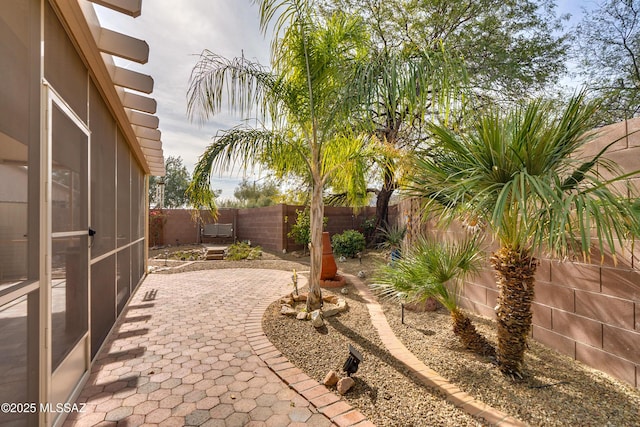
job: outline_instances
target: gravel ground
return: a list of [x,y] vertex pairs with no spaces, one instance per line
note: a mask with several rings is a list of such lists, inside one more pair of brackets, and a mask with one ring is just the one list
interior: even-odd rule
[[[405,324],[401,324],[401,310],[397,304],[383,304],[388,321],[394,332],[410,351],[431,368],[476,398],[533,426],[640,426],[640,391],[628,385],[531,340],[525,358],[527,376],[523,381],[514,382],[503,375],[490,363],[465,351],[452,333],[450,318],[447,312],[442,308],[435,312],[417,313],[405,311]],[[476,327],[495,345],[495,326],[492,321],[472,315]]]
[[[640,391],[604,374],[532,341],[526,355],[527,379],[514,383],[502,375],[491,363],[464,350],[452,333],[448,314],[442,308],[435,312],[417,313],[405,311],[405,325],[400,322],[400,307],[396,304],[384,303],[385,314],[396,335],[424,363],[474,397],[533,426],[640,426]],[[370,321],[368,312],[353,287],[349,286],[348,311],[326,320],[326,328],[316,331],[309,323],[279,315],[279,303],[274,303],[264,315],[263,326],[269,339],[290,361],[320,382],[330,369],[340,370],[348,354],[346,344],[351,343],[363,353],[364,360],[354,378],[357,384],[344,397],[378,426],[476,426],[482,424],[446,402],[436,393],[414,382],[408,374],[384,349]],[[308,257],[264,253],[262,259],[251,261],[231,261],[167,262],[169,268],[158,273],[170,273],[200,269],[231,268],[267,268],[304,271],[308,269]],[[345,273],[355,274],[362,269],[369,277],[378,264],[385,261],[384,255],[370,251],[363,259],[338,262],[338,268]],[[478,329],[495,344],[495,327],[490,320],[472,316]],[[164,260],[155,260],[150,263],[164,269]]]

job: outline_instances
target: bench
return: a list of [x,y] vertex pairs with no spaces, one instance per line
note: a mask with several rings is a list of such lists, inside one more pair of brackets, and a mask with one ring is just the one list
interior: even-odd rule
[[233,237],[233,224],[210,223],[203,226],[202,233],[202,237],[211,237],[215,238],[224,237]]

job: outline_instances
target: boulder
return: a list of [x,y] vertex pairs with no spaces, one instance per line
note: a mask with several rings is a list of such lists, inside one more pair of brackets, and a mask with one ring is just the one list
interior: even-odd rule
[[337,391],[342,395],[343,395],[351,389],[355,383],[355,382],[352,378],[348,377],[344,377],[337,382]]
[[281,309],[281,313],[282,315],[295,316],[297,315],[297,311],[290,306],[288,305],[282,305]]
[[324,324],[322,314],[319,309],[311,312],[311,321],[312,325],[316,328],[321,328]]
[[326,302],[333,304],[336,304],[338,300],[337,296],[333,295],[328,295],[323,297],[323,301]]
[[337,384],[339,380],[339,377],[337,373],[333,370],[332,370],[327,373],[322,383],[326,386],[333,386]]
[[292,306],[294,301],[292,298],[288,297],[285,297],[280,299],[280,303],[283,304]]
[[340,298],[337,299],[335,304],[330,304],[332,305],[327,304],[322,312],[325,318],[336,315],[338,313],[346,311],[347,307],[347,303],[345,299]]
[[292,297],[293,301],[297,302],[306,301],[307,299],[307,294],[303,294],[295,295],[292,294]]

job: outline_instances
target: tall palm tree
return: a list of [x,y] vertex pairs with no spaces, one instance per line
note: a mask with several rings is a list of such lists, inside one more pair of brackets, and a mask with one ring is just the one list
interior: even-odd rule
[[[388,227],[389,204],[392,196],[399,187],[404,175],[406,165],[403,161],[407,154],[421,147],[430,139],[424,129],[429,122],[440,122],[449,120],[455,104],[460,104],[462,84],[467,77],[460,60],[450,57],[444,49],[422,52],[411,51],[385,45],[381,48],[377,46],[370,48],[368,56],[357,64],[352,85],[355,101],[361,106],[353,116],[353,123],[372,136],[370,142],[381,145],[382,149],[376,150],[377,155],[371,158],[371,170],[375,172],[379,186],[375,188],[367,187],[367,192],[376,194],[376,230]],[[340,193],[341,187],[333,185],[335,194],[328,199],[331,204],[344,204],[346,192]]]
[[543,249],[556,256],[564,256],[575,250],[589,259],[592,237],[596,240],[601,253],[607,250],[616,255],[615,241],[621,241],[640,230],[640,216],[629,197],[630,188],[621,189],[612,184],[626,178],[613,164],[602,157],[611,144],[592,157],[585,158],[580,149],[595,136],[591,130],[598,103],[585,101],[585,94],[581,93],[571,99],[562,113],[556,114],[548,102],[534,101],[505,115],[496,111],[480,114],[468,132],[455,132],[440,126],[431,126],[436,143],[433,155],[415,159],[410,193],[427,198],[427,209],[440,210],[443,221],[463,217],[483,222],[501,247],[492,254],[490,261],[496,272],[499,294],[496,307],[498,340],[497,357],[501,371],[516,378],[523,375],[523,358],[532,318],[531,306],[534,296],[534,277],[539,261],[534,257]]
[[231,167],[238,161],[245,167],[256,164],[268,164],[279,174],[305,174],[311,182],[310,220],[311,224],[311,258],[310,289],[307,307],[314,310],[322,304],[319,283],[322,255],[323,190],[329,178],[346,182],[354,195],[363,194],[364,180],[362,155],[363,139],[350,130],[348,108],[351,95],[345,88],[351,77],[350,71],[363,53],[361,47],[367,38],[360,20],[337,13],[325,22],[314,13],[311,1],[299,0],[256,0],[260,10],[260,23],[264,32],[274,20],[275,33],[272,45],[272,71],[243,57],[229,60],[208,51],[204,52],[192,72],[188,96],[188,111],[190,116],[206,119],[220,111],[223,99],[228,98],[229,105],[245,115],[257,113],[258,128],[240,127],[219,134],[200,158],[195,168],[189,193],[192,204],[215,207],[210,187],[210,177],[213,169]]
[[377,273],[371,288],[383,298],[411,301],[423,301],[430,297],[434,298],[450,312],[454,333],[466,348],[480,355],[491,357],[495,357],[495,348],[476,329],[472,322],[459,307],[458,300],[460,286],[465,276],[477,272],[481,261],[481,257],[476,239],[467,239],[461,242],[438,242],[433,239],[420,239],[403,258],[383,267]]

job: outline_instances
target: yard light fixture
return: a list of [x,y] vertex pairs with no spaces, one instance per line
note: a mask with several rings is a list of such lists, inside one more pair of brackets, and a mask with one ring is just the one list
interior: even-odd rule
[[343,371],[345,371],[349,377],[358,370],[359,364],[363,359],[361,354],[349,343],[348,348],[350,354],[343,366]]

